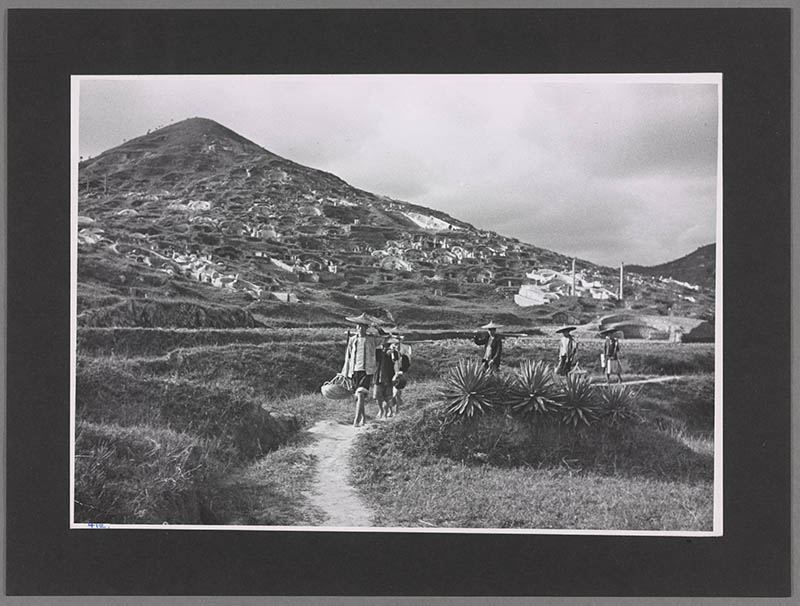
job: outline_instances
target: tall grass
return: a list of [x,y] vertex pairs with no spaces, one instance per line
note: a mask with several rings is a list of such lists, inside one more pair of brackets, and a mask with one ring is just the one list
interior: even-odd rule
[[341,357],[345,347],[329,343],[293,343],[276,346],[232,345],[174,350],[170,355],[156,358],[88,358],[80,356],[79,367],[87,366],[86,373],[97,372],[97,368],[113,368],[143,377],[172,381],[176,380],[191,381],[211,387],[222,387],[266,404],[285,398],[317,391],[322,384],[341,370]]
[[77,424],[75,447],[75,522],[127,523],[197,523],[205,519],[203,507],[204,485],[217,468],[208,443],[186,434],[166,429],[140,425],[125,427],[114,424],[100,424],[83,421]]
[[305,494],[310,488],[313,478],[314,458],[296,445],[285,445],[245,467],[235,470],[222,480],[207,497],[208,507],[215,517],[229,524],[246,525],[318,525],[324,521],[326,515],[308,502]]
[[522,468],[499,469],[488,466],[477,467],[440,459],[412,465],[396,464],[386,475],[378,491],[360,477],[366,466],[357,461],[356,478],[376,512],[376,525],[392,527],[497,528],[619,530],[711,530],[713,518],[713,492],[703,485],[644,480],[635,482],[586,472],[576,473],[564,467],[535,469]]
[[[309,506],[302,494],[313,464],[296,446],[287,446],[302,425],[326,417],[349,423],[353,413],[353,401],[326,401],[317,391],[342,365],[345,332],[343,328],[200,330],[121,328],[80,328],[77,378],[76,503],[77,521],[200,523],[315,524],[322,514]],[[561,424],[518,419],[506,405],[470,424],[445,423],[436,402],[439,379],[458,357],[476,358],[482,352],[469,339],[449,339],[413,344],[411,379],[399,417],[364,433],[353,462],[360,487],[385,509],[384,520],[420,525],[418,518],[447,525],[570,527],[656,528],[699,527],[706,523],[709,485],[713,475],[713,374],[692,374],[677,382],[642,386],[636,408],[644,423],[621,415],[616,423],[599,422],[582,432]],[[641,342],[625,348],[625,373],[702,372],[713,367],[713,345],[681,346]],[[495,392],[513,368],[532,357],[547,360],[556,357],[556,338],[506,338],[503,371],[491,379]],[[461,516],[445,503],[462,503],[467,495],[493,512],[481,517],[473,506]],[[585,516],[577,506],[559,509],[570,496],[584,505],[597,498],[598,516]],[[600,343],[582,345],[583,366],[592,370]],[[544,510],[513,504],[515,498],[539,504]],[[682,498],[692,520],[677,511]],[[556,480],[565,482],[566,492],[556,493]],[[502,388],[511,404],[511,383]],[[493,495],[503,507],[490,505]],[[638,498],[643,512],[633,511]]]
[[208,329],[202,330],[171,328],[109,328],[79,327],[77,331],[77,351],[82,355],[153,356],[163,356],[173,350],[198,347],[221,346],[233,344],[262,344],[296,342],[339,341],[344,346],[346,332],[342,329],[228,329]]
[[660,428],[684,432],[688,431],[711,437],[713,435],[714,421],[715,384],[714,374],[683,376],[679,382],[654,383],[641,385],[639,393],[639,403],[641,410],[647,414],[649,419]]
[[76,373],[76,401],[78,418],[97,423],[125,425],[154,425],[206,438],[215,438],[228,449],[232,458],[244,460],[253,458],[275,447],[298,428],[295,420],[274,417],[255,400],[238,394],[231,389],[173,377],[161,378],[135,372],[106,360],[81,360]]
[[129,326],[154,327],[212,328],[251,328],[258,325],[250,312],[238,306],[207,303],[200,303],[194,300],[182,300],[143,298],[130,298],[104,307],[99,307],[85,310],[78,319],[78,323],[82,326],[111,327]]
[[[351,461],[354,481],[380,511],[378,522],[385,525],[484,527],[652,529],[709,529],[712,517],[713,447],[707,434],[663,428],[655,411],[648,406],[637,407],[637,415],[604,416],[591,426],[573,427],[562,422],[534,420],[501,414],[483,414],[470,423],[448,423],[443,407],[436,403],[436,382],[416,384],[416,401],[404,415],[361,436]],[[662,403],[677,419],[683,417],[679,403],[698,386],[676,387]]]

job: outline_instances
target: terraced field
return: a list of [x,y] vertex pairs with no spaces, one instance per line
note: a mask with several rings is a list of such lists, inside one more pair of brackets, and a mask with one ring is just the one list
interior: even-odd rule
[[[76,414],[76,522],[159,524],[321,525],[331,518],[313,497],[319,489],[317,471],[323,463],[312,446],[318,441],[308,430],[318,423],[351,424],[352,402],[324,400],[318,387],[340,369],[347,332],[342,329],[252,329],[218,330],[118,328],[82,328],[78,330]],[[398,419],[377,423],[352,438],[357,457],[348,463],[349,452],[338,452],[340,477],[354,484],[369,508],[371,525],[519,526],[558,527],[560,518],[527,517],[521,512],[479,518],[419,510],[407,500],[410,482],[444,481],[457,471],[466,492],[511,484],[511,476],[528,473],[541,478],[523,490],[557,489],[556,477],[578,473],[563,486],[571,495],[590,485],[597,489],[603,476],[616,478],[618,489],[638,496],[620,512],[606,511],[602,527],[708,529],[713,472],[714,345],[626,341],[623,346],[626,381],[679,375],[681,380],[643,385],[640,404],[648,423],[625,440],[628,456],[605,449],[588,463],[575,463],[590,455],[544,457],[524,438],[524,426],[504,426],[492,415],[482,433],[461,435],[459,449],[441,450],[441,435],[427,433],[436,410],[441,377],[457,359],[476,356],[480,349],[469,339],[431,331],[409,335],[412,349],[411,385],[406,391],[406,402]],[[558,343],[552,336],[507,337],[504,364],[511,370],[527,359],[553,360]],[[655,505],[657,495],[677,491],[686,506],[672,503],[649,523],[630,515],[638,497]],[[641,455],[653,467],[646,472],[632,463],[633,452],[651,443],[672,457],[689,457],[683,469],[647,453]],[[582,339],[580,365],[598,380],[600,340]],[[601,522],[578,516],[563,527],[580,527]],[[505,434],[516,436],[513,444],[499,439]],[[373,418],[377,407],[369,403],[368,416]],[[698,519],[689,523],[685,507]],[[458,470],[464,463],[473,471]],[[605,495],[613,502],[620,496]],[[417,441],[427,439],[425,449]]]

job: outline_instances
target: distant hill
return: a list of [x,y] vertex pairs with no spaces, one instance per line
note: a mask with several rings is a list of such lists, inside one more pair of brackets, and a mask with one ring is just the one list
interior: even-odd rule
[[[520,311],[512,297],[534,267],[570,272],[572,258],[477,227],[441,211],[360,190],[331,173],[307,167],[273,153],[212,120],[192,117],[138,137],[79,163],[78,230],[78,324],[85,326],[232,326],[337,324],[347,310],[360,309],[424,325],[459,326],[505,313],[509,324],[527,325],[541,316],[536,310]],[[636,299],[638,305],[666,310],[674,299],[668,287],[653,277],[625,286],[647,294]],[[616,290],[617,270],[577,259],[576,268],[590,283]],[[705,313],[713,299],[713,292],[680,300],[686,314]],[[584,301],[579,315],[589,317],[613,307],[613,303]]]
[[701,286],[705,288],[714,288],[716,273],[716,245],[712,243],[698,248],[694,252],[675,260],[655,266],[628,265],[627,269],[632,272],[655,277],[671,278],[679,281]]

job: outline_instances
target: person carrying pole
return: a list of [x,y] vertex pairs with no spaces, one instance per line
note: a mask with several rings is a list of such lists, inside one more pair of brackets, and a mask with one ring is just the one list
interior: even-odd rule
[[499,370],[502,352],[502,337],[496,333],[496,329],[503,326],[493,321],[481,327],[487,330],[487,335],[483,336],[479,339],[475,339],[477,344],[485,345],[482,360],[483,366],[491,372]]
[[408,369],[409,357],[400,351],[400,337],[391,334],[383,345],[382,349],[377,352],[378,357],[377,368],[374,377],[374,396],[379,408],[378,418],[392,417],[396,414],[399,406],[402,402],[401,393],[407,382],[404,372]]
[[601,364],[607,379],[607,383],[610,384],[610,378],[612,374],[616,374],[618,378],[618,382],[622,383],[621,373],[620,352],[620,347],[619,340],[615,337],[616,329],[606,329],[599,332],[604,338],[603,351],[601,355]]
[[[364,314],[356,317],[346,317],[347,320],[355,324],[357,328],[356,334],[350,337],[346,349],[344,363],[340,374],[352,380],[356,404],[354,427],[363,426],[366,419],[365,412],[365,399],[369,392],[373,376],[377,368],[377,351],[382,348],[383,336],[387,334],[377,324],[377,320]],[[367,334],[368,326],[374,326],[381,336]]]
[[406,373],[409,371],[411,350],[410,346],[402,343],[403,337],[395,335],[389,339],[389,354],[393,362],[394,374],[392,381],[392,397],[388,413],[390,417],[397,414],[399,407],[403,405],[402,392],[407,384],[407,380]]
[[577,363],[576,355],[577,357],[578,343],[571,334],[577,327],[575,326],[564,326],[556,330],[556,333],[560,333],[561,337],[559,345],[558,360],[556,371],[557,375],[565,376],[574,369]]

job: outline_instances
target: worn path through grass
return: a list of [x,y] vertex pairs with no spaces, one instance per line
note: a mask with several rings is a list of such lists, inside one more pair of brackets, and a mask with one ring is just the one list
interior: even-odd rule
[[656,383],[679,380],[681,377],[673,375],[671,376],[655,377],[651,378],[627,381],[620,383],[615,382],[607,383],[600,380],[591,384],[594,386],[629,385]]
[[353,443],[357,435],[363,430],[331,420],[321,420],[307,430],[317,438],[312,445],[306,447],[306,452],[314,456],[318,464],[316,477],[308,496],[313,505],[322,510],[328,516],[321,526],[372,527],[372,514],[348,481],[349,471],[348,461]]

